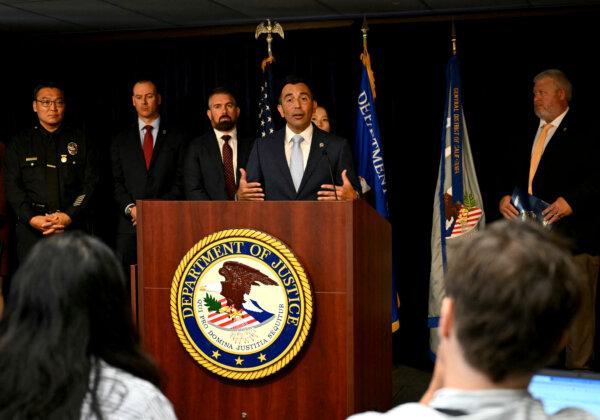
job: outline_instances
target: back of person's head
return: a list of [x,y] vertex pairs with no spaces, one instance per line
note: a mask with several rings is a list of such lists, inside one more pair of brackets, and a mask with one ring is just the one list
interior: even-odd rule
[[559,350],[565,333],[578,309],[580,300],[580,286],[578,273],[569,253],[560,241],[542,227],[520,222],[501,221],[493,224],[483,231],[474,234],[470,240],[460,242],[454,251],[452,261],[449,265],[445,283],[447,297],[454,299],[454,316],[456,335],[468,363],[496,383],[513,375],[529,374],[546,365]]
[[[88,388],[90,370],[97,370],[99,358],[139,377],[157,383],[157,373],[150,361],[141,353],[133,326],[122,269],[109,248],[98,240],[78,232],[52,236],[37,243],[14,276],[0,327],[0,418],[69,418],[78,413]],[[96,397],[92,388],[92,400]]]

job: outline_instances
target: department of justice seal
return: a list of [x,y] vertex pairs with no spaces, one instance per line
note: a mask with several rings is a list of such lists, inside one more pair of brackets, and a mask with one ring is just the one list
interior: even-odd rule
[[287,365],[300,350],[305,341],[311,326],[313,301],[310,283],[302,266],[289,248],[276,238],[259,231],[247,229],[232,229],[214,233],[204,238],[188,251],[177,269],[172,282],[170,299],[172,320],[178,336],[184,347],[197,362],[210,371],[224,377],[242,380],[256,379],[271,375]]

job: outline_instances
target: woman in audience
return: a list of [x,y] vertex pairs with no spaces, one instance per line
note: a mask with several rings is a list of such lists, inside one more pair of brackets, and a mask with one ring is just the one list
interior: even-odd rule
[[155,366],[141,350],[133,325],[124,278],[119,264],[108,247],[96,239],[81,233],[76,232],[53,236],[37,243],[14,277],[0,325],[0,419],[174,419],[175,415],[171,404],[157,388],[159,378]]

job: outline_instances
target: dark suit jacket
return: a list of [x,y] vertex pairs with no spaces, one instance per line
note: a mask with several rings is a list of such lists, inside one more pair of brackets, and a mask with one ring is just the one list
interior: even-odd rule
[[124,210],[128,204],[133,203],[139,199],[183,199],[182,172],[183,158],[186,144],[184,138],[178,131],[170,129],[161,122],[155,144],[149,169],[147,171],[137,122],[117,135],[114,139],[111,146],[111,160],[114,185],[114,196],[117,203],[119,215],[118,220],[118,233],[134,233],[136,229],[132,226],[130,218],[124,214]]
[[[186,153],[183,173],[185,197],[189,200],[227,200],[227,193],[225,185],[225,178],[221,154],[215,133],[212,129],[203,135],[192,140]],[[239,168],[245,168],[252,145],[252,139],[243,139],[238,137],[237,144],[237,172],[236,181],[240,179]]]
[[308,160],[298,192],[296,192],[293,183],[285,153],[284,143],[285,139],[285,127],[269,136],[255,141],[247,164],[247,178],[249,182],[256,181],[261,183],[264,191],[266,200],[315,200],[322,184],[331,184],[331,177],[329,169],[328,158],[330,163],[336,185],[342,185],[341,172],[346,168],[348,177],[356,191],[360,191],[359,183],[355,173],[351,152],[347,140],[325,132],[313,125],[314,130]]
[[[569,110],[549,142],[542,156],[532,184],[533,195],[549,203],[553,202],[559,197],[563,197],[573,209],[573,214],[563,218],[555,224],[555,229],[574,241],[575,253],[583,253],[598,254],[600,241],[599,234],[600,219],[598,205],[598,199],[600,184],[600,179],[597,167],[598,152],[598,140],[576,122],[573,111]],[[529,137],[529,153],[525,153],[526,157],[522,162],[520,186],[527,190],[532,139],[534,134]]]

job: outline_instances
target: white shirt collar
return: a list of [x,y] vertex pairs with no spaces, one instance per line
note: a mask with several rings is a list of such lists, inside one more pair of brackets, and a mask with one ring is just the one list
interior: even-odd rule
[[145,123],[142,119],[138,118],[138,123],[139,131],[142,131],[146,125],[151,125],[153,128],[153,134],[156,138],[160,124],[160,116],[159,116],[149,124]]
[[[549,123],[555,128],[559,126],[567,113],[569,111],[569,107],[567,107],[567,109],[553,120]],[[541,128],[547,124],[545,120],[541,119],[540,120],[539,128]]]
[[[298,134],[303,137],[304,141],[308,143],[312,140],[313,132],[314,131],[312,122],[305,130]],[[292,137],[296,135],[298,133],[293,132],[290,127],[286,124],[285,137],[285,141],[286,143],[291,141]]]
[[221,139],[223,135],[230,135],[231,137],[230,141],[233,140],[237,140],[237,128],[235,127],[230,131],[226,132],[217,130],[218,129],[213,128],[215,135],[216,136],[218,140],[223,140]]

